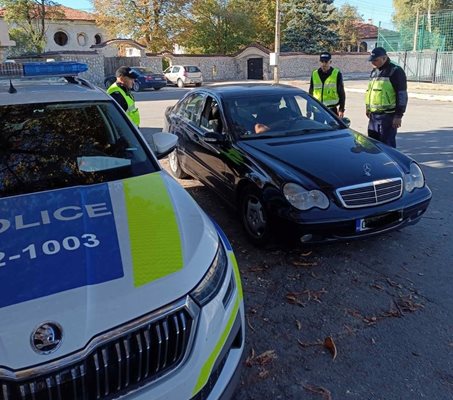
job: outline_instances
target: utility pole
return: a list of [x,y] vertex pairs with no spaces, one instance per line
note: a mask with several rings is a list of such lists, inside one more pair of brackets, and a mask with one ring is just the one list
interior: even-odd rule
[[276,9],[275,32],[275,41],[274,48],[275,54],[274,77],[274,84],[278,84],[279,82],[280,68],[280,62],[279,58],[280,52],[280,0],[276,0]]
[[419,18],[419,7],[417,7],[416,18],[415,25],[414,38],[413,47],[413,51],[417,51],[418,30]]

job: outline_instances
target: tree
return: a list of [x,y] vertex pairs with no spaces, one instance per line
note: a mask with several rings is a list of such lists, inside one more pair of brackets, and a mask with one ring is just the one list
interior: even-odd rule
[[236,51],[241,47],[249,44],[257,38],[258,24],[256,17],[257,3],[252,3],[248,0],[195,0],[189,16],[185,19],[184,33],[179,36],[180,43],[188,50],[210,54],[230,54]]
[[450,0],[393,0],[393,4],[395,12],[393,18],[396,25],[399,26],[405,21],[413,19],[417,12],[417,10],[421,13],[430,14],[442,10],[450,9],[451,11],[453,8],[453,2]]
[[58,19],[62,17],[63,13],[56,3],[50,0],[0,0],[0,7],[5,10],[4,17],[6,21],[13,25],[11,32],[12,39],[18,41],[18,49],[21,49],[38,53],[42,53],[45,47],[46,20]]
[[[395,24],[398,26],[400,34],[400,44],[401,48],[410,49],[424,49],[429,48],[449,51],[453,50],[453,34],[451,27],[453,4],[452,0],[417,0],[413,1],[403,0],[393,0],[395,10],[394,19]],[[450,10],[450,13],[438,13],[445,10]]]
[[336,18],[335,8],[332,4],[334,0],[287,0],[282,6],[285,27],[282,32],[281,51],[300,51],[310,53],[316,53],[327,50],[331,50],[335,47],[339,40],[339,36],[334,29],[336,24],[335,16]]
[[349,51],[357,49],[357,46],[359,39],[358,23],[363,21],[363,17],[359,13],[357,7],[352,6],[346,3],[341,6],[342,7],[338,10],[337,17],[337,23],[336,28],[340,39],[339,42],[339,49],[343,51]]
[[184,0],[92,0],[96,16],[97,23],[105,29],[111,36],[116,37],[129,38],[137,41],[143,44],[148,50],[156,52],[166,50],[172,50],[174,44],[176,44],[179,31],[180,20],[184,18],[191,6],[191,2]]

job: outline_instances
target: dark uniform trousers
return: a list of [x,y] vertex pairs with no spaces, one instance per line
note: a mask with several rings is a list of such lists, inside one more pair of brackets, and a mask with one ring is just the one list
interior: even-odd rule
[[392,126],[395,113],[370,113],[368,129],[368,136],[379,141],[384,143],[392,147],[396,148],[396,139],[397,129]]

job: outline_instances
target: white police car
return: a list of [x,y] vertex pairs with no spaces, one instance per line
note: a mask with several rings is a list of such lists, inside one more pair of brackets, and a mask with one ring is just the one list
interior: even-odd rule
[[[222,399],[230,397],[237,379],[244,348],[244,309],[239,272],[233,252],[225,236],[178,184],[162,170],[153,152],[119,106],[103,91],[74,76],[87,68],[82,63],[0,64],[0,75],[9,79],[0,81],[0,400],[81,400],[122,398],[129,399]],[[175,148],[176,139],[170,134],[156,134],[153,146],[158,158]],[[34,79],[47,74],[61,77],[49,79]],[[16,75],[33,78],[26,81]]]

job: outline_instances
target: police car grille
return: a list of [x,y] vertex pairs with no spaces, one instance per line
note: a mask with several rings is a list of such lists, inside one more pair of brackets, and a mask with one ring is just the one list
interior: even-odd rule
[[344,207],[349,208],[359,208],[377,205],[392,201],[402,196],[403,183],[401,178],[393,178],[391,179],[386,179],[337,189],[337,194]]
[[168,315],[101,345],[94,350],[83,359],[78,362],[55,371],[29,380],[15,381],[0,378],[0,400],[78,400],[109,399],[116,398],[127,392],[132,391],[159,378],[177,367],[185,357],[188,350],[192,328],[194,324],[192,317],[186,309],[181,309]]

